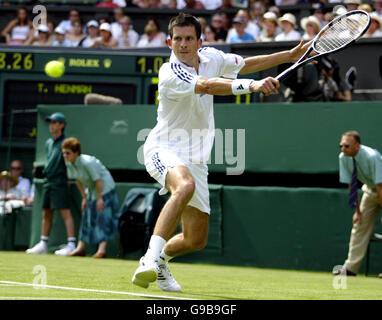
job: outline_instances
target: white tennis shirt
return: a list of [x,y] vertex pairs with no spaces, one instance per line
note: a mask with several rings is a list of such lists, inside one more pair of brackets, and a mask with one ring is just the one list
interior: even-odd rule
[[208,163],[214,139],[215,131],[213,108],[213,96],[206,94],[195,94],[195,85],[200,76],[208,78],[216,77],[235,78],[244,65],[244,59],[236,54],[226,53],[211,47],[204,47],[198,50],[199,62],[199,68],[198,72],[192,67],[186,65],[179,61],[172,51],[169,62],[163,64],[159,71],[159,81],[158,85],[159,93],[158,100],[157,123],[148,136],[144,145],[144,152],[145,158],[160,148],[164,148],[174,153],[184,161],[194,163]]

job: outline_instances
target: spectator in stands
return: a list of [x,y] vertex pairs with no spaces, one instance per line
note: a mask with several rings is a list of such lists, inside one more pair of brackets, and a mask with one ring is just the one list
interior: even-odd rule
[[218,10],[223,9],[235,9],[235,8],[232,3],[232,0],[222,0],[222,2],[221,6],[220,6],[217,8]]
[[324,16],[324,4],[320,2],[316,3],[312,3],[313,12],[313,16],[315,16],[320,22],[320,29],[325,25]]
[[[362,144],[360,134],[356,131],[349,131],[342,134],[340,145],[341,152],[339,156],[339,178],[340,182],[348,185],[349,191],[349,205],[355,212],[352,219],[353,225],[350,235],[350,239],[347,259],[341,269],[333,271],[333,275],[339,275],[356,276],[362,263],[362,261],[367,251],[368,246],[374,227],[382,206],[382,156],[378,151]],[[362,188],[363,194],[359,202],[358,189],[358,181],[363,184]]]
[[223,16],[221,13],[215,13],[212,17],[211,22],[211,26],[215,29],[216,33],[217,42],[225,42],[225,41],[227,37],[227,31],[224,27],[224,23]]
[[237,43],[244,42],[255,41],[254,37],[250,34],[245,31],[245,25],[246,27],[245,21],[243,18],[237,17],[233,19],[233,25],[235,29],[235,33],[231,35],[231,37],[227,39],[227,43]]
[[345,0],[344,3],[346,6],[347,11],[357,10],[359,5],[361,4],[361,0]]
[[263,29],[258,39],[256,40],[259,42],[270,42],[274,41],[278,33],[277,34],[278,27],[278,23],[276,14],[272,12],[267,12],[264,14],[263,23]]
[[326,14],[325,12],[324,19],[324,25],[326,25],[334,19],[336,17],[332,14],[334,13],[328,12]]
[[375,11],[382,20],[382,0],[374,0],[374,5]]
[[37,33],[37,37],[32,37],[30,40],[28,39],[25,44],[27,45],[40,46],[51,46],[53,42],[53,39],[51,39],[50,34],[50,30],[48,26],[46,25],[40,24],[37,29],[38,35]]
[[53,43],[53,46],[56,47],[72,47],[73,45],[71,41],[67,39],[66,40],[66,35],[65,30],[60,27],[56,27],[55,30],[55,39]]
[[117,6],[123,8],[127,6],[132,7],[130,6],[134,6],[131,4],[131,0],[113,0],[113,3],[117,4]]
[[197,17],[197,19],[198,19],[200,23],[202,28],[202,31],[201,38],[203,42],[205,40],[205,36],[204,34],[205,28],[207,24],[207,22],[205,18],[203,17]]
[[99,37],[99,25],[97,21],[95,20],[91,20],[87,23],[86,28],[87,26],[87,36],[82,39],[79,43],[78,46],[81,47],[91,47],[94,43]]
[[137,32],[131,28],[131,21],[130,17],[126,16],[124,16],[120,21],[122,28],[121,32],[120,32],[118,37],[114,37],[117,39],[118,43],[118,47],[121,48],[136,47],[136,46],[138,42],[139,36]]
[[332,14],[336,17],[344,14],[348,11],[347,10],[343,5],[337,5],[335,6],[334,6],[332,10]]
[[283,31],[278,35],[276,36],[275,41],[294,41],[299,40],[301,39],[301,35],[296,29],[295,31],[296,25],[296,19],[294,15],[290,13],[285,13],[282,17],[278,19],[278,21]]
[[133,5],[134,5],[140,8],[147,8],[148,4],[148,0],[134,0],[132,1]]
[[209,45],[213,44],[217,42],[217,33],[215,29],[212,25],[206,25],[206,26],[204,29],[204,39],[203,44],[205,45]]
[[161,0],[148,0],[148,7],[146,8],[151,8],[158,9],[162,7],[162,5]]
[[27,9],[25,7],[21,7],[17,9],[17,13],[16,18],[10,21],[2,31],[1,34],[5,39],[8,45],[23,45],[28,38],[33,34],[33,25],[31,20],[29,20],[28,15]]
[[162,0],[162,7],[164,8],[173,9],[177,9],[177,0],[164,0],[164,1]]
[[[239,18],[244,20],[245,30],[245,32],[249,34],[256,40],[260,34],[260,28],[254,23],[250,21],[250,17],[248,11],[244,9],[241,9],[236,13],[235,18]],[[229,39],[236,34],[236,32],[235,28],[231,28],[228,32],[227,39],[227,43]]]
[[160,31],[160,27],[159,23],[156,19],[152,18],[149,18],[146,24],[144,29],[144,33],[140,38],[137,44],[137,47],[152,47],[165,46],[166,44],[166,34]]
[[278,18],[282,17],[281,16],[280,9],[276,6],[273,6],[269,7],[268,11],[271,12],[275,13]]
[[118,6],[117,4],[112,1],[114,0],[102,0],[102,2],[100,2],[95,6],[98,8],[117,8]]
[[23,195],[22,191],[16,188],[16,186],[19,182],[17,178],[13,176],[10,172],[6,171],[2,171],[0,174],[0,199],[1,201],[6,200],[4,201],[11,200],[22,200],[23,196]]
[[19,160],[15,160],[11,162],[10,167],[10,171],[9,171],[12,176],[13,177],[17,178],[18,182],[18,183],[15,187],[22,192],[23,197],[28,197],[30,193],[31,185],[30,181],[29,179],[22,176],[24,170],[22,162]]
[[327,56],[320,59],[321,74],[319,84],[322,90],[326,101],[351,101],[352,99],[351,89],[343,79],[340,75],[340,68],[337,62],[333,59]]
[[[202,2],[198,0],[184,0],[185,4],[181,9],[197,9],[201,10],[202,9],[206,9]],[[179,5],[179,2],[178,3]]]
[[87,35],[83,33],[83,25],[81,21],[81,20],[74,22],[73,27],[73,32],[66,35],[66,38],[71,42],[73,47],[77,47],[79,45],[80,41],[84,39],[86,36]]
[[203,4],[205,8],[205,9],[210,10],[215,10],[221,6],[222,4],[222,0],[200,0]]
[[110,23],[111,27],[111,30],[113,37],[117,39],[119,36],[121,32],[122,28],[120,21],[123,17],[125,17],[124,9],[120,8],[115,8],[113,11],[114,22]]
[[76,9],[71,9],[69,12],[69,16],[67,20],[64,20],[60,22],[58,26],[62,28],[67,34],[71,34],[75,31],[73,31],[74,25],[76,22],[80,22],[81,24],[80,18],[80,14],[78,10]]
[[109,23],[102,23],[99,28],[100,32],[100,38],[96,39],[91,46],[93,48],[113,48],[117,47],[118,43],[118,42],[112,35],[111,31],[111,27]]
[[97,19],[99,26],[103,24],[104,23],[110,23],[108,16],[102,15],[100,17],[99,15]]
[[275,5],[278,6],[287,6],[296,5],[298,0],[275,0]]
[[370,15],[371,19],[371,23],[368,29],[364,35],[362,36],[364,37],[373,38],[378,37],[382,37],[382,20],[378,15],[377,13],[373,12]]
[[373,12],[373,9],[371,5],[369,4],[363,3],[365,4],[360,4],[358,7],[359,10],[362,10],[368,12],[369,14]]
[[95,258],[102,258],[106,257],[106,251],[107,241],[117,232],[119,213],[118,199],[115,190],[115,183],[110,173],[101,162],[93,156],[87,155],[81,153],[81,142],[77,139],[72,137],[64,140],[62,144],[62,152],[67,169],[67,174],[69,179],[74,179],[82,197],[81,209],[83,213],[79,235],[79,241],[75,250],[69,256],[84,256],[85,252],[86,244],[91,244],[98,245],[98,251],[92,256]]
[[260,31],[263,27],[263,16],[265,12],[265,8],[263,3],[259,1],[255,1],[251,6],[250,16],[250,20],[257,25],[260,29]]
[[302,37],[303,40],[307,41],[311,40],[319,33],[321,26],[320,20],[316,17],[316,16],[312,15],[311,16],[302,18],[300,23],[303,30],[305,31]]
[[26,253],[31,254],[44,254],[48,253],[48,240],[51,229],[54,210],[59,210],[65,223],[68,239],[68,243],[62,249],[54,251],[56,255],[65,256],[69,255],[76,247],[75,227],[73,218],[71,214],[65,162],[61,150],[62,143],[65,138],[64,131],[67,124],[65,116],[61,112],[56,112],[44,119],[49,122],[49,127],[52,137],[47,140],[45,145],[46,151],[46,162],[43,171],[45,177],[42,188],[42,200],[43,212],[41,238],[39,242],[33,247],[27,250]]

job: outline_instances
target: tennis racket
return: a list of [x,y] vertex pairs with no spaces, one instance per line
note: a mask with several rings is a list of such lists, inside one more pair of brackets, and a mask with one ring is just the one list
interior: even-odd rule
[[[358,40],[366,31],[369,28],[371,19],[368,13],[362,10],[353,10],[334,19],[325,26],[315,37],[312,43],[304,55],[296,62],[277,76],[274,78],[280,81],[284,79],[289,73],[312,60],[316,59],[321,56],[341,50]],[[310,57],[309,56],[313,50],[317,54]]]

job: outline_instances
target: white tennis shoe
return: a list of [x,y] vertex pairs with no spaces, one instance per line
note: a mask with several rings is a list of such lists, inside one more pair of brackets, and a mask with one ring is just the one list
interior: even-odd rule
[[181,287],[174,278],[171,274],[167,263],[158,266],[159,270],[157,280],[157,284],[161,290],[166,291],[175,292],[179,292],[181,291]]
[[42,241],[40,241],[33,247],[26,250],[26,253],[29,254],[48,254],[48,249],[46,244]]
[[147,259],[146,260],[144,256],[140,258],[139,265],[139,266],[136,270],[133,276],[132,280],[133,284],[144,288],[148,288],[149,284],[157,279],[159,270],[158,265],[156,261],[152,261]]
[[68,256],[71,252],[75,250],[75,246],[71,244],[67,244],[65,245],[60,249],[55,251],[55,254],[61,256]]

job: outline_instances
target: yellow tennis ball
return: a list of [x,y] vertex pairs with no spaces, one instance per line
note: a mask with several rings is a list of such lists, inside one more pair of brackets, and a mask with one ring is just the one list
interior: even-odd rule
[[63,62],[55,60],[48,62],[45,66],[45,73],[49,76],[55,78],[61,77],[64,73],[65,71],[65,67]]

